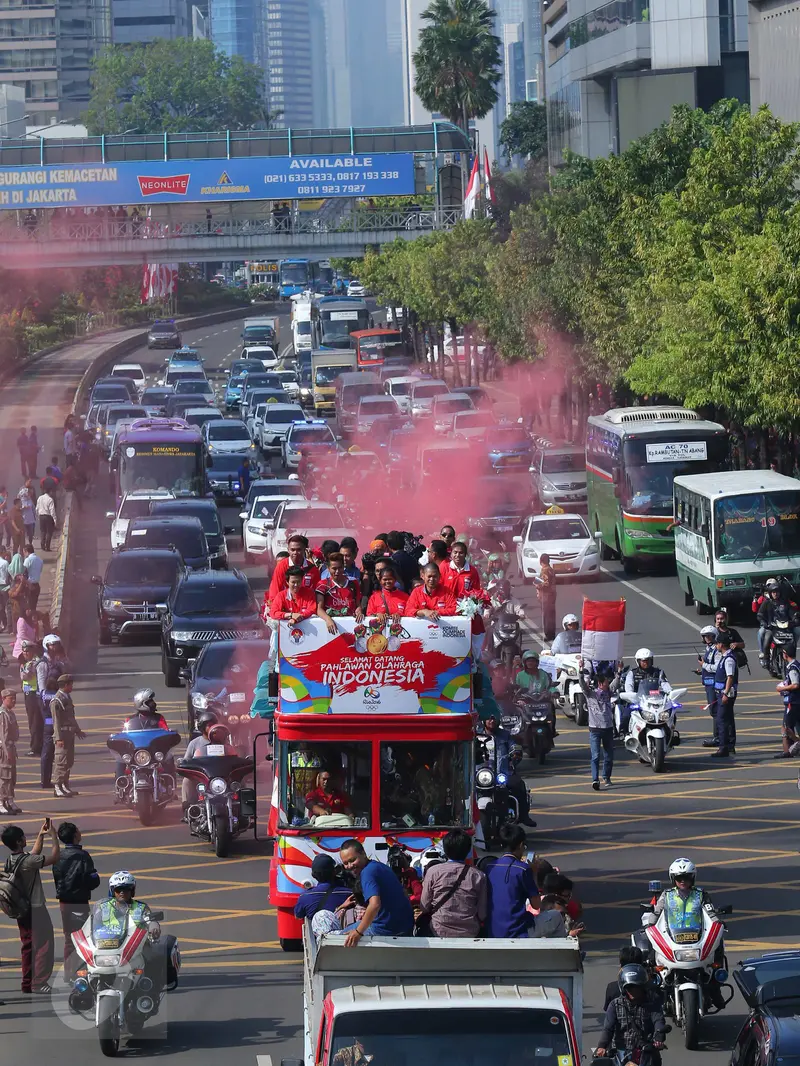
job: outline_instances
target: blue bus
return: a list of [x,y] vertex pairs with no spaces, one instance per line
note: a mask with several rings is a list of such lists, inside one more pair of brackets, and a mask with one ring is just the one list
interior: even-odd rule
[[348,351],[351,347],[350,334],[372,328],[372,317],[364,300],[360,298],[337,296],[316,297],[312,302],[311,314],[312,320],[312,350],[329,349],[343,349]]
[[284,259],[279,262],[279,283],[280,297],[287,300],[293,295],[301,293],[310,287],[311,275],[311,262],[307,259]]

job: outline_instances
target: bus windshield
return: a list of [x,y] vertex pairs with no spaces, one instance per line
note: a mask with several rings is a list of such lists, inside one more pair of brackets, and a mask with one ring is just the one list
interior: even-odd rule
[[367,309],[352,308],[337,310],[324,310],[320,312],[320,320],[323,345],[341,348],[350,348],[350,333],[369,328],[369,313]]
[[640,439],[626,440],[623,444],[624,474],[622,489],[622,504],[624,509],[632,514],[671,515],[673,511],[673,481],[676,476],[714,472],[725,469],[727,458],[727,441],[724,434],[694,441],[696,448],[697,458],[670,461],[652,460],[652,455],[661,453],[668,442]]
[[155,489],[162,488],[186,494],[199,495],[205,491],[204,478],[204,451],[201,443],[170,444],[152,442],[121,443],[118,449],[118,492],[123,493],[137,489]]
[[282,283],[299,284],[306,284],[308,280],[308,263],[301,262],[299,263],[285,263],[280,265],[280,279]]
[[751,493],[727,497],[715,502],[714,508],[715,528],[715,557],[721,561],[753,561],[758,558],[800,555],[800,491],[775,491],[764,493]]

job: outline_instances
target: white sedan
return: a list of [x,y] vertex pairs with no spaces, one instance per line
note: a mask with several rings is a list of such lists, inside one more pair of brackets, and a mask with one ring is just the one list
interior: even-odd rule
[[526,584],[540,575],[542,554],[548,555],[552,566],[558,576],[598,577],[600,564],[599,534],[592,535],[583,517],[579,513],[533,515],[525,520],[522,536],[513,537],[517,547],[517,564]]
[[130,491],[125,494],[116,512],[110,511],[105,514],[107,518],[112,519],[111,532],[111,546],[113,552],[117,550],[124,544],[130,520],[143,517],[150,517],[150,502],[174,499],[174,493],[165,489],[141,489]]
[[241,512],[239,517],[243,520],[243,542],[245,563],[250,564],[266,554],[269,540],[274,524],[274,516],[280,504],[288,500],[299,498],[288,494],[272,495],[265,495],[255,497],[248,511]]
[[294,498],[280,504],[275,513],[272,530],[268,532],[267,556],[273,563],[279,552],[288,550],[288,540],[292,533],[301,533],[314,543],[320,543],[327,539],[332,539],[340,543],[344,536],[354,536],[354,531],[346,526],[338,509],[334,504],[313,500],[301,500]]

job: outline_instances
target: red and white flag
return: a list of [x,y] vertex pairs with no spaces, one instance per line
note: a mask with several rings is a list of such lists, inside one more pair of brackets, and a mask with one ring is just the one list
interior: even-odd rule
[[464,203],[464,219],[471,219],[475,213],[479,196],[481,183],[480,179],[479,156],[476,154],[466,192]]
[[484,170],[485,192],[487,202],[494,207],[495,201],[495,197],[492,182],[492,173],[487,150],[484,146]]
[[585,660],[616,662],[622,659],[625,628],[626,600],[622,599],[613,601],[594,601],[584,598],[582,617],[582,637],[581,654]]

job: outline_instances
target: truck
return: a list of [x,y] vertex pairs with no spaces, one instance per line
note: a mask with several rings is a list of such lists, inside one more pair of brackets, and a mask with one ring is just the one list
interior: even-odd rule
[[276,350],[279,342],[280,324],[278,316],[258,316],[244,319],[241,335],[243,347],[252,346],[258,344],[267,344]]
[[311,331],[311,301],[304,293],[291,297],[291,318],[292,338],[295,355],[301,350],[310,350],[312,346]]
[[356,948],[344,948],[344,934],[325,934],[318,945],[307,921],[304,930],[304,1058],[282,1060],[281,1066],[332,1066],[336,1055],[345,1051],[338,1061],[354,1061],[346,1052],[359,1044],[367,1061],[403,1066],[484,1066],[488,1063],[541,1061],[549,1066],[579,1066],[581,1061],[582,967],[580,948],[574,938],[504,939],[363,937]]
[[340,374],[356,370],[356,350],[339,351],[329,350],[320,350],[311,352],[311,375],[313,391],[313,401],[316,414],[334,413],[336,380]]

